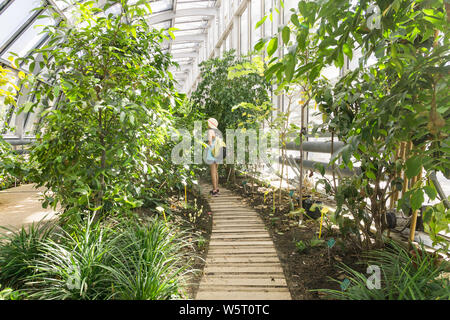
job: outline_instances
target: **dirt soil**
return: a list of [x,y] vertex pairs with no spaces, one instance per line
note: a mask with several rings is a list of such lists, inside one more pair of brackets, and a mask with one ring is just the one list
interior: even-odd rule
[[185,231],[189,232],[191,237],[189,239],[192,243],[193,255],[197,257],[191,262],[191,266],[194,271],[190,276],[186,290],[187,295],[186,299],[194,299],[199,286],[206,259],[208,245],[212,229],[212,221],[211,210],[207,201],[204,197],[196,192],[188,192],[187,195],[188,200],[187,205],[183,199],[184,195],[175,195],[169,198],[170,208],[172,212],[167,214],[175,223],[181,226]]
[[[280,259],[291,294],[293,300],[318,300],[327,299],[327,294],[311,290],[332,289],[340,290],[340,284],[345,278],[345,273],[337,267],[342,263],[362,272],[365,266],[356,263],[359,259],[358,252],[354,252],[350,245],[340,240],[333,229],[322,228],[321,239],[327,241],[333,238],[337,242],[329,249],[327,243],[323,242],[320,246],[309,247],[303,251],[297,250],[296,241],[307,241],[318,237],[320,218],[316,220],[310,219],[304,221],[303,225],[299,226],[298,218],[286,216],[291,210],[288,193],[283,193],[282,206],[278,202],[278,191],[276,192],[275,211],[273,213],[273,192],[257,183],[246,182],[242,179],[237,179],[235,183],[227,183],[222,180],[222,184],[243,198],[245,203],[252,207],[259,213],[271,235]],[[330,280],[335,278],[338,282]]]

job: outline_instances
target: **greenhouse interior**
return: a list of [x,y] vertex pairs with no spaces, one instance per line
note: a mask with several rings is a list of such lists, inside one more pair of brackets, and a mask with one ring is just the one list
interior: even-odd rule
[[[450,65],[449,0],[59,0],[0,0],[0,300],[350,300],[450,300]],[[266,313],[266,309],[247,308],[247,314]]]

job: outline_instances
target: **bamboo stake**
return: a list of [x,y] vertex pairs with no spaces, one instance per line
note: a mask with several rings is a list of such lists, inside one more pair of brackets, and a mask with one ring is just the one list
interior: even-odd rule
[[[397,202],[399,194],[399,192],[397,188],[395,188],[393,192],[390,204],[390,209],[393,209],[396,202]],[[396,153],[395,160],[402,159],[403,161],[404,147],[404,143],[402,142],[399,147]],[[398,177],[400,175],[397,173],[395,173],[394,178],[394,179]],[[401,171],[400,173],[401,176]]]
[[[406,175],[406,172],[403,172],[403,176],[404,184],[402,190],[402,196],[405,194],[408,188],[408,179]],[[405,146],[406,146],[405,152],[403,158],[404,161],[408,156],[412,146],[412,142],[405,142]]]
[[[390,209],[392,210],[394,207],[398,199],[399,192],[396,186],[395,187],[392,193],[390,203]],[[401,142],[395,154],[395,163],[396,163],[398,159],[402,157],[403,153],[404,147],[403,143]],[[388,227],[387,232],[387,237],[390,238],[390,230]],[[396,171],[394,175],[394,181],[399,175]]]
[[273,213],[275,213],[275,193],[276,191],[274,187],[273,192]]
[[[303,193],[303,164],[303,140],[304,120],[304,109],[305,105],[301,105],[301,119],[300,140],[300,167],[299,188],[299,208],[302,209],[303,207],[302,203]],[[304,212],[300,211],[300,220],[303,220],[303,213]]]
[[[416,228],[417,222],[417,218],[419,210],[414,210],[413,214],[412,212],[411,221],[410,231],[409,240],[411,244],[414,241]],[[419,173],[415,178],[414,176],[411,186],[413,186],[418,180],[420,184],[421,183],[422,175],[422,167]]]
[[[415,232],[417,221],[418,210],[414,210],[410,218],[410,228],[409,241],[412,243],[414,240],[415,236]],[[415,183],[417,179],[417,176],[411,179],[411,185],[412,187]]]
[[321,213],[320,226],[318,239],[322,238],[321,237],[322,228],[323,222],[323,217],[325,212],[323,211],[325,210],[321,210]]

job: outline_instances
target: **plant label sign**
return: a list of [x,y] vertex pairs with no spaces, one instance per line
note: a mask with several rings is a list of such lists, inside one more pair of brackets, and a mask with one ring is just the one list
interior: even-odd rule
[[332,248],[335,244],[336,242],[334,238],[332,238],[328,240],[327,243],[328,248]]
[[347,278],[345,279],[341,282],[340,286],[342,290],[343,291],[344,291],[348,288],[350,284],[350,280]]

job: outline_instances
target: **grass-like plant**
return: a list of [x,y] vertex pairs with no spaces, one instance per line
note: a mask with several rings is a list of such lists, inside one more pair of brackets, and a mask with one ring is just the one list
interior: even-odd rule
[[[373,288],[371,290],[367,284],[368,280],[368,275],[353,269],[345,265],[340,267],[347,275],[351,285],[341,291],[326,289],[316,290],[328,293],[331,298],[349,300],[446,300],[450,299],[450,282],[448,278],[443,277],[445,269],[444,262],[439,261],[437,257],[426,252],[423,246],[419,249],[416,248],[411,252],[391,241],[389,247],[384,249],[369,251],[366,255],[368,265],[374,265],[380,267],[381,273],[381,285],[379,289]],[[341,282],[340,281],[332,279],[337,282]]]
[[19,291],[16,291],[10,288],[6,288],[2,289],[0,285],[0,301],[3,300],[20,300],[25,298],[26,296],[23,292]]
[[17,288],[23,286],[25,278],[33,274],[35,271],[32,265],[32,261],[38,256],[40,251],[43,247],[43,241],[49,239],[54,229],[54,223],[46,221],[40,221],[16,230],[0,226],[0,283],[8,287]]
[[78,299],[102,299],[106,294],[103,285],[106,272],[103,266],[105,254],[110,250],[109,241],[111,234],[106,228],[101,228],[93,224],[91,219],[87,219],[83,224],[79,225],[79,232],[71,234],[65,230],[58,234],[55,240],[49,239],[42,244],[40,254],[34,261],[36,272],[27,279],[27,290],[30,294],[29,297],[33,299],[54,299],[58,300],[69,299],[73,300]]
[[127,226],[111,243],[112,250],[109,255],[110,260],[104,268],[108,271],[106,280],[112,288],[108,299],[158,300],[179,298],[183,296],[182,288],[184,283],[184,278],[189,272],[189,250],[184,250],[186,246],[190,246],[183,233],[177,232],[161,220],[157,219],[152,219],[145,222],[135,221]]
[[158,218],[142,221],[135,218],[124,217],[111,223],[93,223],[93,219],[87,219],[79,225],[77,232],[64,230],[56,234],[53,239],[45,238],[39,244],[39,252],[31,259],[27,259],[28,266],[33,266],[33,273],[24,276],[21,280],[25,285],[24,290],[30,299],[65,300],[131,299],[156,300],[179,298],[183,296],[184,277],[189,272],[190,250],[186,250],[186,246],[191,245],[186,239],[185,233],[178,231]]

